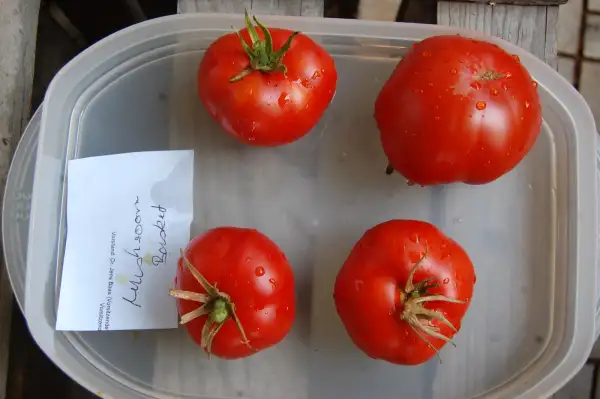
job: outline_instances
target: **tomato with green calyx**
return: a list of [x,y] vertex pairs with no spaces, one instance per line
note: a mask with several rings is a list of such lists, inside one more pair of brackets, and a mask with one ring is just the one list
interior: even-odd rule
[[542,111],[536,83],[518,58],[494,44],[457,35],[431,37],[415,44],[398,64],[377,97],[374,114],[380,133],[381,142],[389,163],[388,173],[396,171],[410,182],[424,186],[461,182],[472,184],[483,184],[492,182],[510,171],[528,154],[540,133],[542,120]]
[[368,230],[355,245],[337,276],[334,287],[334,299],[337,312],[353,343],[370,357],[402,365],[414,365],[422,363],[439,353],[440,349],[454,337],[469,306],[476,278],[473,265],[464,249],[434,226],[426,222],[413,220],[390,220]]
[[198,71],[197,82],[199,96],[208,112],[224,130],[242,143],[257,146],[276,146],[290,143],[306,135],[317,123],[329,105],[335,93],[337,82],[337,73],[333,59],[325,50],[306,35],[285,29],[264,27],[254,16],[255,27],[246,12],[246,29],[222,36],[211,44],[202,58]]
[[219,227],[210,230],[192,240],[182,254],[178,264],[175,288],[169,291],[170,295],[176,298],[181,320],[196,343],[209,354],[226,359],[233,359],[246,357],[277,344],[286,336],[292,327],[296,309],[293,272],[284,254],[272,240],[256,230],[236,227]]

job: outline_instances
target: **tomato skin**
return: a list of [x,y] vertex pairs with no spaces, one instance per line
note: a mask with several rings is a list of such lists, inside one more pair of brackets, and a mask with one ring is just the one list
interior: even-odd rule
[[[199,96],[208,112],[221,126],[225,131],[243,143],[258,146],[277,146],[293,142],[308,133],[317,123],[329,105],[335,93],[337,82],[337,72],[332,58],[326,51],[307,36],[299,34],[292,40],[290,48],[283,57],[283,63],[287,68],[286,74],[279,72],[265,73],[253,72],[232,84],[228,80],[250,66],[249,57],[244,51],[240,41],[235,32],[219,38],[209,46],[199,66],[197,82]],[[269,28],[275,50],[279,49],[293,32],[287,29]],[[247,28],[240,32],[246,43],[251,44]],[[264,32],[258,31],[259,38],[264,39]]]
[[[284,254],[272,240],[256,230],[236,227],[219,227],[208,231],[192,240],[184,251],[189,262],[213,285],[216,283],[218,290],[229,295],[252,348],[245,344],[233,319],[226,320],[219,332],[215,335],[211,350],[212,354],[225,359],[235,359],[245,357],[272,346],[281,341],[289,332],[293,324],[296,309],[293,272]],[[177,289],[202,293],[206,292],[179,260],[175,285]],[[195,342],[200,346],[202,328],[209,318],[205,315],[184,324]],[[179,314],[191,312],[198,307],[198,303],[186,300],[177,299]]]
[[[368,230],[355,245],[336,278],[334,289],[334,298],[337,311],[353,343],[370,357],[402,365],[416,365],[428,360],[437,353],[414,332],[408,323],[400,318],[405,308],[401,292],[408,280],[412,268],[424,256],[422,263],[415,269],[414,282],[421,282],[428,278],[440,285],[429,289],[429,293],[463,301],[463,303],[452,303],[436,301],[424,303],[425,308],[440,311],[459,331],[461,321],[467,310],[472,296],[476,277],[473,266],[466,252],[453,240],[429,223],[415,220],[390,220]],[[455,333],[449,326],[437,320],[432,320],[431,325],[440,329],[441,334],[451,338]],[[442,339],[427,337],[431,344],[438,350],[446,344]]]
[[459,182],[471,184],[484,184],[493,181],[513,169],[529,152],[540,133],[542,118],[541,106],[536,84],[519,59],[494,44],[456,35],[431,37],[415,44],[398,64],[378,95],[375,106],[375,117],[384,151],[392,167],[409,181],[423,186]]

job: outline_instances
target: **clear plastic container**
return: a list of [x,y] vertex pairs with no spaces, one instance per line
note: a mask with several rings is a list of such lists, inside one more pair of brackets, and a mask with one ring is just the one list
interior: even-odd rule
[[26,262],[29,227],[31,195],[33,187],[34,173],[41,118],[41,108],[38,108],[30,120],[16,148],[7,178],[3,200],[2,213],[2,238],[4,259],[15,298],[19,307],[23,312],[24,306],[26,267]]
[[[518,55],[539,84],[544,116],[543,130],[532,152],[513,172],[486,186],[451,185],[424,189],[405,185],[401,178],[384,175],[385,161],[372,115],[374,97],[409,44],[435,34],[460,33],[480,38],[480,34],[439,26],[289,17],[263,17],[265,23],[303,31],[319,41],[335,58],[339,74],[337,96],[319,124],[307,137],[289,146],[272,149],[249,148],[235,143],[212,122],[195,96],[195,72],[204,49],[217,37],[242,23],[241,16],[189,14],[153,20],[121,31],[88,49],[62,69],[52,83],[45,98],[33,188],[25,294],[25,312],[32,335],[46,354],[74,379],[92,391],[114,398],[237,398],[269,399],[342,398],[539,398],[552,394],[575,374],[587,358],[595,337],[597,259],[596,132],[591,112],[579,94],[549,66],[514,45],[488,38]],[[68,159],[124,152],[195,148],[195,214],[192,236],[216,225],[234,224],[258,228],[274,239],[287,254],[296,274],[299,316],[290,335],[278,346],[240,361],[209,360],[181,329],[168,331],[68,333],[54,331],[57,299],[65,236],[65,166]],[[448,345],[442,352],[442,365],[436,359],[417,367],[401,367],[368,358],[352,345],[336,315],[332,297],[333,279],[355,241],[372,225],[391,218],[417,218],[432,222],[463,245],[476,265],[478,278],[473,299],[454,348]]]

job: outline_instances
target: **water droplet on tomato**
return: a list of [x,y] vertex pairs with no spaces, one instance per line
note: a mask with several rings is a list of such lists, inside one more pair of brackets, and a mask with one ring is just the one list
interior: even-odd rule
[[245,261],[246,263],[250,263],[251,262],[251,258],[250,257],[246,257]]
[[502,89],[506,91],[507,89],[508,91],[508,85],[506,83],[502,83],[501,85]]
[[456,75],[458,73],[457,69],[453,68],[450,70],[450,72],[452,75]]
[[288,93],[283,92],[279,97],[278,102],[279,106],[283,108],[284,107],[290,103],[290,97]]
[[274,290],[275,289],[277,288],[277,284],[274,278],[270,278],[269,281],[271,284]]
[[525,101],[525,107],[526,109],[530,107],[530,103],[527,101]]
[[422,94],[423,92],[423,90],[421,89],[414,89],[414,93],[417,94]]
[[496,88],[492,88],[491,87],[490,92],[492,96],[497,96],[498,94],[498,90]]
[[445,285],[449,283],[450,279],[448,278],[444,278],[443,280],[443,284],[445,284]]
[[533,88],[537,88],[538,87],[538,83],[536,81],[532,81],[532,84]]
[[442,95],[438,95],[437,97],[438,99],[442,99]]
[[410,253],[409,254],[409,261],[413,264],[415,264],[421,260],[424,254],[425,253],[419,252],[412,252]]
[[411,233],[409,236],[409,240],[415,243],[418,243],[419,241],[419,237],[417,233]]
[[301,85],[306,88],[309,89],[313,88],[313,87],[308,79],[301,79]]
[[422,51],[422,56],[425,57],[431,57],[432,53],[428,51],[424,51],[423,53]]
[[436,110],[440,109],[439,108],[439,105],[435,105],[434,108]]
[[433,82],[429,82],[428,85],[428,87],[433,87],[434,86]]
[[321,72],[317,70],[313,73],[313,74],[311,78],[312,79],[316,79],[320,77],[321,77]]
[[440,120],[440,117],[436,115],[434,118],[437,122],[438,121]]
[[255,270],[255,272],[256,276],[260,276],[259,277],[264,275],[265,273],[265,269],[262,267],[257,267]]
[[520,57],[518,55],[514,54],[512,55],[515,61],[520,62]]
[[355,289],[356,291],[360,291],[364,283],[362,280],[356,280],[354,284],[355,285]]
[[474,276],[473,281],[474,285],[477,281],[477,278],[475,274]]
[[469,85],[474,89],[479,90],[481,88],[481,84],[478,82],[473,82]]
[[479,110],[484,110],[486,107],[487,106],[485,101],[478,101],[476,104],[476,108]]

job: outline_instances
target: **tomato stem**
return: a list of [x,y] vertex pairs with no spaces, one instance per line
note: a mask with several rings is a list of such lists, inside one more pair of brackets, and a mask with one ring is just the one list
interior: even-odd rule
[[181,290],[170,289],[169,294],[175,298],[197,302],[203,305],[181,316],[180,324],[185,324],[204,315],[208,315],[202,329],[200,346],[210,355],[213,341],[216,335],[227,320],[232,319],[240,332],[243,342],[249,349],[253,350],[250,344],[242,324],[235,311],[235,306],[229,295],[218,290],[216,285],[211,285],[204,277],[191,263],[187,258],[183,250],[181,250],[181,258],[185,266],[198,282],[207,294]]
[[487,71],[480,75],[480,79],[484,80],[488,80],[490,81],[499,79],[505,77],[505,75],[499,72],[493,71]]
[[249,16],[247,10],[245,10],[245,21],[247,30],[250,37],[251,45],[248,45],[239,31],[235,31],[247,56],[248,56],[250,61],[248,66],[238,74],[230,78],[228,82],[233,83],[239,81],[249,74],[256,71],[266,73],[280,72],[285,75],[287,71],[287,67],[283,64],[283,58],[286,52],[290,49],[293,38],[301,32],[296,31],[291,34],[281,48],[275,51],[273,45],[272,35],[267,27],[265,27],[254,15],[253,19],[256,24],[263,34],[264,38],[261,40],[257,30]]
[[432,283],[432,278],[428,278],[415,284],[413,281],[417,269],[424,261],[428,253],[428,245],[425,243],[425,251],[423,255],[413,266],[411,270],[407,281],[403,290],[400,294],[400,299],[403,306],[403,310],[400,316],[402,320],[406,321],[416,335],[435,351],[441,363],[441,357],[438,350],[430,341],[428,337],[435,338],[455,345],[451,338],[440,333],[440,328],[433,326],[431,321],[437,321],[447,326],[456,333],[457,329],[445,316],[440,310],[436,310],[425,308],[424,304],[436,301],[459,304],[464,304],[465,302],[461,300],[450,298],[440,294],[430,294],[429,289],[438,287],[439,283]]

